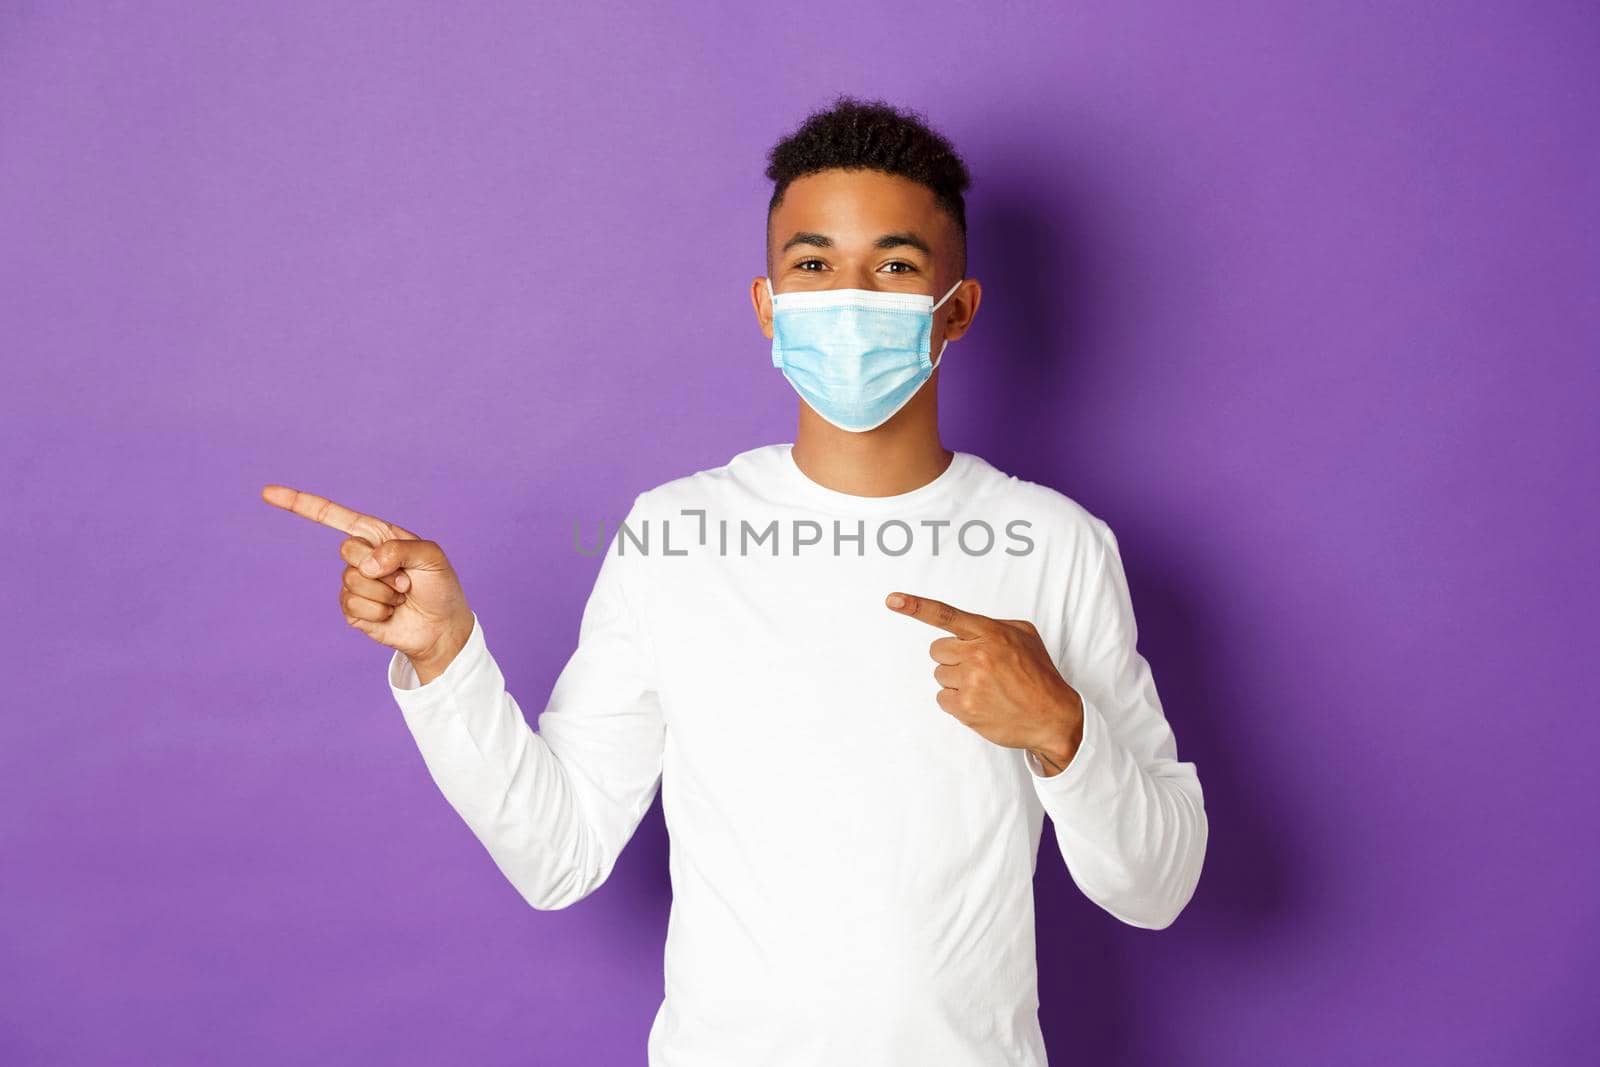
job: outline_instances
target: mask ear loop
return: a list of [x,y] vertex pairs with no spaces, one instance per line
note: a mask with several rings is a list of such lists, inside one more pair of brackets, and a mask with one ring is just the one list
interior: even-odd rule
[[[945,302],[961,285],[964,279],[958,279],[956,283],[933,306],[931,310],[935,310]],[[938,354],[933,360],[931,365],[931,369],[936,369],[948,344],[947,338],[942,341],[940,350]]]

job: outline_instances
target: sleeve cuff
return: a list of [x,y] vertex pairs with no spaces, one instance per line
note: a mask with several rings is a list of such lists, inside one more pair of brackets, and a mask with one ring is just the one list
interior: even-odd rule
[[473,611],[473,627],[465,644],[443,672],[425,684],[420,684],[414,665],[406,655],[398,650],[394,650],[388,669],[388,681],[395,700],[406,710],[433,705],[443,700],[479,668],[486,659],[486,644],[479,619]]
[[1083,710],[1082,737],[1078,748],[1065,768],[1055,775],[1046,775],[1042,764],[1030,749],[1021,749],[1023,760],[1034,786],[1043,794],[1063,794],[1081,788],[1084,781],[1093,777],[1102,751],[1105,723],[1099,710],[1089,698],[1080,693]]

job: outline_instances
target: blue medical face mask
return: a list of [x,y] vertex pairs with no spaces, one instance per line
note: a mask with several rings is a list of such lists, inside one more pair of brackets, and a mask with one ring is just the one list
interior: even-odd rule
[[774,293],[769,277],[767,283],[773,306],[772,361],[811,409],[834,426],[855,433],[879,427],[901,409],[930,377],[946,345],[930,360],[933,313],[962,284],[960,279],[936,302],[929,295],[856,289],[836,289]]

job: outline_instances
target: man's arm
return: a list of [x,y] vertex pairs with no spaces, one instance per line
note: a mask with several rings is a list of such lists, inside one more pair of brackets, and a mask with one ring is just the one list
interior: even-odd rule
[[659,788],[665,728],[654,686],[653,652],[626,593],[614,552],[608,551],[582,617],[578,645],[557,680],[536,731],[530,728],[488,648],[476,613],[470,637],[441,673],[422,685],[408,657],[396,651],[389,664],[389,685],[435,782],[516,889],[536,909],[566,908],[594,891],[605,881]]
[[1128,924],[1156,930],[1171,924],[1193,896],[1203,864],[1209,829],[1195,764],[1177,761],[1176,740],[1165,717],[1149,664],[1137,649],[1137,628],[1116,536],[1097,518],[1099,572],[1067,621],[1067,637],[1062,673],[1081,698],[1081,738],[1063,769],[1054,773],[1030,751],[1021,752],[1040,802],[1051,818],[1060,852],[1078,888],[1103,909]]

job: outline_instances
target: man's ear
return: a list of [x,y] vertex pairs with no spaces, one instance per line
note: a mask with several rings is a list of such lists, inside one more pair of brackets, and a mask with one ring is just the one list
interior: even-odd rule
[[981,285],[976,278],[965,278],[961,286],[949,298],[946,305],[948,309],[942,335],[943,339],[951,341],[958,339],[966,332],[975,316],[981,300]]
[[767,277],[759,276],[752,281],[750,293],[753,306],[761,329],[765,337],[770,340],[773,336],[771,303],[767,290]]

